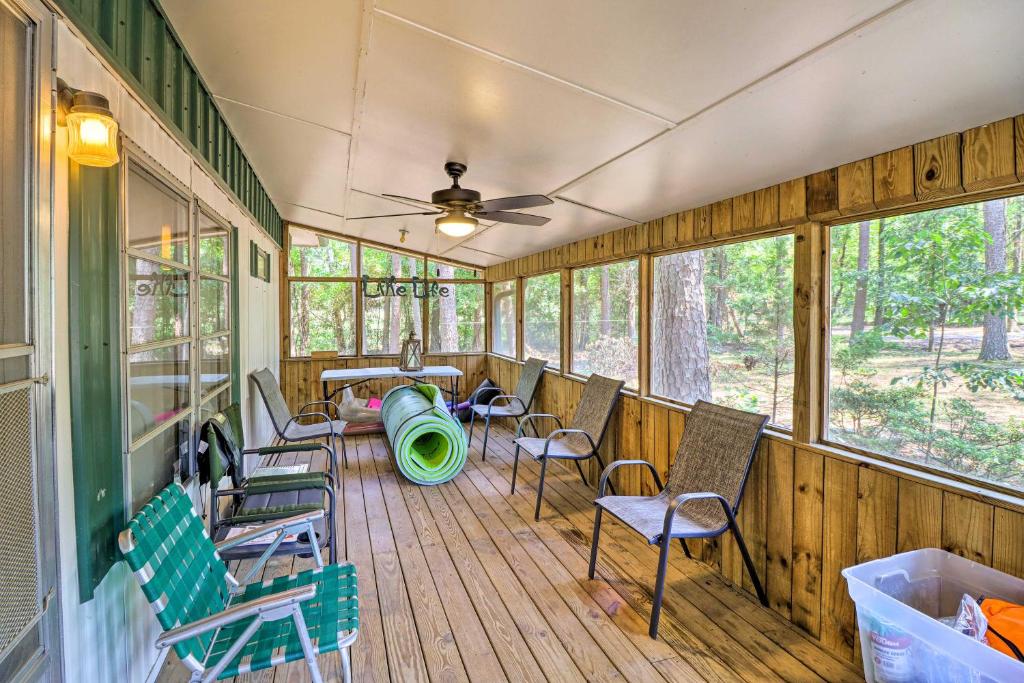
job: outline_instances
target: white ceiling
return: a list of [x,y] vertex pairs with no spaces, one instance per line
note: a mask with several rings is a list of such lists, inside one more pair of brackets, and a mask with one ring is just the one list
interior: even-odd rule
[[[400,227],[410,230],[404,246],[483,266],[744,192],[900,146],[1024,111],[1024,1],[1011,0],[724,0],[712,3],[695,0],[592,0],[584,5],[572,0],[309,0],[298,5],[269,0],[163,0],[166,11],[283,216],[289,220],[398,245]],[[378,197],[382,192],[423,198],[448,184],[442,166],[449,159],[470,166],[462,183],[488,197],[545,192],[556,204],[530,211],[553,218],[542,228],[496,224],[458,240],[435,235],[430,216],[346,222],[345,217],[414,211],[419,207]]]

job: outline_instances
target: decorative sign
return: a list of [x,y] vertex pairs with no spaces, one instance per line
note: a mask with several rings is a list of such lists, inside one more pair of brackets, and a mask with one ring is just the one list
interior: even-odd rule
[[131,279],[135,286],[135,292],[137,296],[151,296],[174,297],[180,298],[188,296],[188,275],[169,272],[159,272],[152,274],[132,274]]
[[429,282],[414,275],[411,279],[411,283],[398,283],[396,277],[392,276],[384,279],[371,280],[368,275],[362,275],[362,291],[364,296],[369,298],[412,296],[419,299],[435,297],[448,297],[453,293],[450,287],[434,282]]

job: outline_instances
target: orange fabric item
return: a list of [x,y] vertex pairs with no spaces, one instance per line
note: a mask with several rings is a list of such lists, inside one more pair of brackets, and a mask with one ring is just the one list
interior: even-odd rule
[[993,598],[985,598],[979,602],[984,615],[988,621],[987,641],[990,647],[1016,659],[1024,660],[1024,606]]

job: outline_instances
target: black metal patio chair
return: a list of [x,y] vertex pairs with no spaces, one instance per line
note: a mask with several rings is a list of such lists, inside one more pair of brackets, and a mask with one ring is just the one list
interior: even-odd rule
[[[524,451],[540,463],[540,477],[538,485],[535,518],[539,521],[547,464],[552,459],[573,461],[584,483],[588,483],[580,463],[591,458],[596,458],[601,467],[605,466],[599,451],[624,382],[593,374],[587,382],[569,428],[565,428],[557,416],[546,413],[528,414],[522,418],[516,433],[511,493],[514,493],[520,450]],[[523,429],[529,424],[536,430],[533,421],[537,418],[553,419],[559,428],[542,438],[526,437],[522,436]]]
[[[329,446],[316,442],[244,449],[240,404],[233,403],[204,422],[200,429],[201,481],[208,480],[210,495],[210,532],[215,542],[226,540],[233,529],[244,528],[318,510],[327,514],[299,533],[281,533],[274,537],[237,546],[225,551],[224,559],[261,558],[253,567],[260,566],[265,559],[277,554],[319,555],[321,540],[328,545],[330,562],[337,561],[335,480],[330,473],[318,471],[279,473],[270,468],[259,467],[262,457],[290,453],[313,453],[323,450],[329,459],[331,453]],[[255,456],[257,467],[247,476],[245,464],[245,456]],[[220,488],[221,480],[229,476],[232,485],[228,488]]]
[[[606,511],[645,538],[649,544],[661,546],[649,632],[652,639],[657,637],[669,550],[672,539],[678,538],[686,557],[690,557],[686,538],[716,538],[731,529],[760,602],[767,607],[767,599],[735,518],[752,462],[768,417],[705,402],[698,401],[686,418],[684,432],[669,474],[668,486],[663,486],[655,466],[644,460],[620,460],[612,463],[602,472],[596,507],[589,572],[589,578],[595,577],[602,512]],[[626,465],[646,466],[651,472],[660,492],[654,496],[605,496],[605,489],[612,471]]]
[[[492,417],[500,417],[515,418],[519,421],[528,414],[543,376],[548,361],[536,358],[530,358],[525,363],[516,386],[514,394],[500,394],[492,398],[487,405],[472,405],[469,432],[469,444],[472,440],[475,419],[478,414],[485,419],[484,437],[481,455],[485,461],[490,426]],[[505,405],[495,405],[495,401],[505,400]]]

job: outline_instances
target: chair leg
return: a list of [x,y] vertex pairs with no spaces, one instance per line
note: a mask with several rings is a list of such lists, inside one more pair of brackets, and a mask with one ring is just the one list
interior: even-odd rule
[[588,578],[593,579],[595,575],[599,546],[599,539],[603,508],[597,505],[596,509],[594,525],[592,536],[592,543],[591,554],[588,572]]
[[343,435],[341,438],[342,450],[343,464],[346,470],[348,468],[347,451],[347,445]]
[[520,446],[517,444],[514,451],[514,458],[513,467],[511,488],[510,495],[515,493],[515,488],[517,472],[519,457],[520,450]]
[[538,485],[537,496],[535,511],[535,521],[539,521],[544,485],[545,473],[546,475],[547,458],[541,458],[540,463],[541,461],[540,477]]
[[293,614],[296,630],[310,674],[313,683],[323,683],[316,656],[300,607],[296,604]]
[[581,477],[581,479],[584,485],[589,485],[586,475],[585,475],[579,460],[574,460],[575,465]]
[[341,648],[340,654],[342,663],[343,683],[351,683],[352,679],[351,672],[350,647]]
[[489,430],[491,421],[490,415],[488,414],[485,420],[484,437],[482,449],[481,456],[482,461],[486,459],[486,453],[489,434]]
[[664,589],[671,538],[672,537],[666,537],[662,539],[659,561],[652,607],[652,612],[649,630],[649,634],[652,639],[657,639]]
[[332,490],[328,493],[330,502],[328,518],[330,546],[329,547],[329,556],[331,564],[337,563],[337,545],[336,522],[336,503],[335,492]]
[[467,446],[471,445],[472,441],[473,434],[475,421],[476,411],[471,409],[471,416],[468,435]]
[[683,551],[687,559],[692,559],[692,555],[688,548],[685,538],[678,538]]
[[[602,458],[598,452],[594,452],[593,454],[598,461],[600,467],[600,471],[603,472],[606,468],[605,464]],[[613,495],[617,495],[615,487],[609,476],[608,485]]]
[[759,600],[763,606],[768,607],[769,604],[767,598],[749,554],[748,550],[734,517],[730,513],[729,518],[729,525],[740,549],[741,555],[747,570],[751,577],[752,582]]

